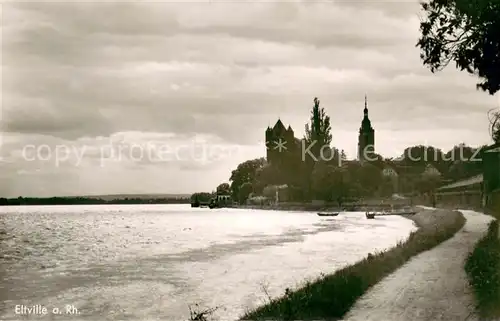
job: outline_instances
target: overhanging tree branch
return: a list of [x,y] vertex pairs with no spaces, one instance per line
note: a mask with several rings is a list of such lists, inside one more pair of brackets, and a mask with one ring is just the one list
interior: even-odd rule
[[440,71],[447,67],[451,61],[455,61],[457,68],[478,76],[481,80],[476,87],[494,95],[500,88],[500,0],[428,0],[421,4],[426,16],[420,23],[421,37],[418,41],[416,46],[420,48],[423,64],[433,72]]

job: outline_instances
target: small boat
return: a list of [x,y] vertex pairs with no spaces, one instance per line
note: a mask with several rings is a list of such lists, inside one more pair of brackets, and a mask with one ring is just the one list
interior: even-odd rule
[[374,219],[375,217],[375,212],[368,212],[368,210],[365,214],[367,219]]
[[325,213],[318,212],[317,215],[320,216],[338,216],[339,214],[339,212]]

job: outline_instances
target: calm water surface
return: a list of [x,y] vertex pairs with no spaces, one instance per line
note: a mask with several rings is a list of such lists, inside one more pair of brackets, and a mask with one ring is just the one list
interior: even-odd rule
[[[298,286],[304,281],[335,270],[359,260],[371,252],[388,248],[407,237],[415,228],[410,220],[395,216],[367,220],[362,213],[342,213],[338,217],[322,218],[312,213],[227,209],[193,209],[185,205],[114,205],[110,206],[54,206],[0,207],[0,234],[1,250],[0,320],[42,319],[47,320],[187,320],[189,316],[189,305],[198,304],[203,308],[221,306],[214,316],[224,320],[235,320],[246,310],[261,304],[265,298],[264,287],[273,296],[283,294],[285,288]],[[16,305],[39,305],[48,308],[48,315],[18,315],[15,310]],[[66,314],[66,305],[76,308],[77,314]],[[51,314],[54,306],[63,310],[61,315]]]

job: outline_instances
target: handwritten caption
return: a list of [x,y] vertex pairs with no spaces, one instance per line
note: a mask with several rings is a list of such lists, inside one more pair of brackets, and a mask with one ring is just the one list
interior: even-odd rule
[[74,305],[68,304],[61,307],[46,308],[48,307],[41,305],[25,306],[27,305],[16,305],[14,311],[16,315],[45,315],[49,314],[64,315],[77,315],[81,313],[77,309]]

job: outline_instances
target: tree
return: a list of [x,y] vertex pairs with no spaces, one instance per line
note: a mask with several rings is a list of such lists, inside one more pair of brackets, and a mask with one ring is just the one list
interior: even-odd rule
[[198,192],[191,195],[190,200],[191,198],[191,202],[196,202],[194,201],[202,202],[204,203],[209,201],[213,196],[213,193],[202,192]]
[[238,200],[240,204],[244,204],[247,200],[249,196],[252,192],[253,188],[252,184],[248,182],[247,182],[243,184],[242,185],[239,190]]
[[438,186],[439,186],[441,182],[441,178],[439,176],[433,175],[422,175],[417,179],[415,183],[415,187],[417,191],[423,194],[426,193],[433,193]]
[[338,202],[339,207],[341,207],[345,200],[350,196],[351,186],[351,179],[348,172],[345,168],[340,167],[333,169],[332,178],[333,183],[331,190],[331,196],[332,200],[334,200]]
[[323,161],[315,162],[314,168],[311,175],[311,185],[312,193],[315,199],[330,201],[332,199],[331,190],[332,185],[333,181],[332,177],[334,172],[334,166],[330,165]]
[[379,154],[375,153],[371,153],[371,154],[368,160],[367,160],[369,164],[371,164],[381,169],[383,169],[385,165],[384,157]]
[[336,167],[325,162],[319,162],[315,163],[315,167],[312,173],[312,188],[314,195],[318,199],[328,201],[339,201],[340,204],[342,199],[343,199],[347,196],[349,188],[349,177],[347,172],[344,168]]
[[500,112],[492,110],[490,110],[488,114],[490,122],[490,133],[491,137],[495,144],[496,143],[500,143]]
[[230,178],[231,184],[231,190],[233,198],[237,199],[239,195],[239,190],[243,184],[248,182],[252,184],[256,181],[257,170],[265,165],[267,161],[263,158],[259,158],[257,159],[249,160],[242,163],[238,165],[236,169],[232,171]]
[[425,0],[421,5],[427,17],[420,23],[421,36],[416,46],[420,48],[422,62],[433,72],[442,70],[453,60],[457,68],[478,76],[482,81],[477,84],[477,88],[494,95],[500,88],[500,1],[496,0]]
[[483,170],[480,152],[481,148],[479,148],[479,152],[477,153],[478,148],[473,148],[462,143],[454,147],[444,155],[447,167],[441,172],[445,174],[445,178],[452,181],[456,181],[480,174],[484,171]]
[[395,183],[395,182],[393,178],[389,177],[383,177],[381,184],[379,189],[381,196],[387,197],[388,196],[392,196],[395,192],[396,194]]
[[446,170],[443,168],[444,164],[445,156],[442,151],[438,148],[431,146],[418,145],[406,148],[403,153],[399,158],[405,166],[416,167],[424,168],[427,164],[431,164],[440,170]]
[[320,108],[320,101],[317,97],[313,99],[314,105],[311,113],[310,124],[305,124],[305,139],[307,144],[315,144],[311,149],[312,154],[317,158],[320,156],[319,154],[322,147],[326,145],[329,146],[332,140],[330,120],[330,117],[326,115],[324,108]]
[[218,194],[231,194],[231,189],[229,184],[227,183],[221,183],[218,187],[217,185],[216,192]]
[[381,170],[377,167],[369,163],[363,163],[359,168],[356,174],[359,184],[363,187],[365,196],[373,196],[375,192],[379,189],[379,187],[382,183],[383,176]]
[[280,167],[274,166],[270,163],[266,163],[261,167],[256,170],[255,180],[254,185],[254,192],[261,192],[265,186],[272,185],[278,185],[282,183],[283,174]]
[[500,144],[500,123],[497,123],[497,124],[494,129],[492,136],[494,142],[498,144],[499,142]]

